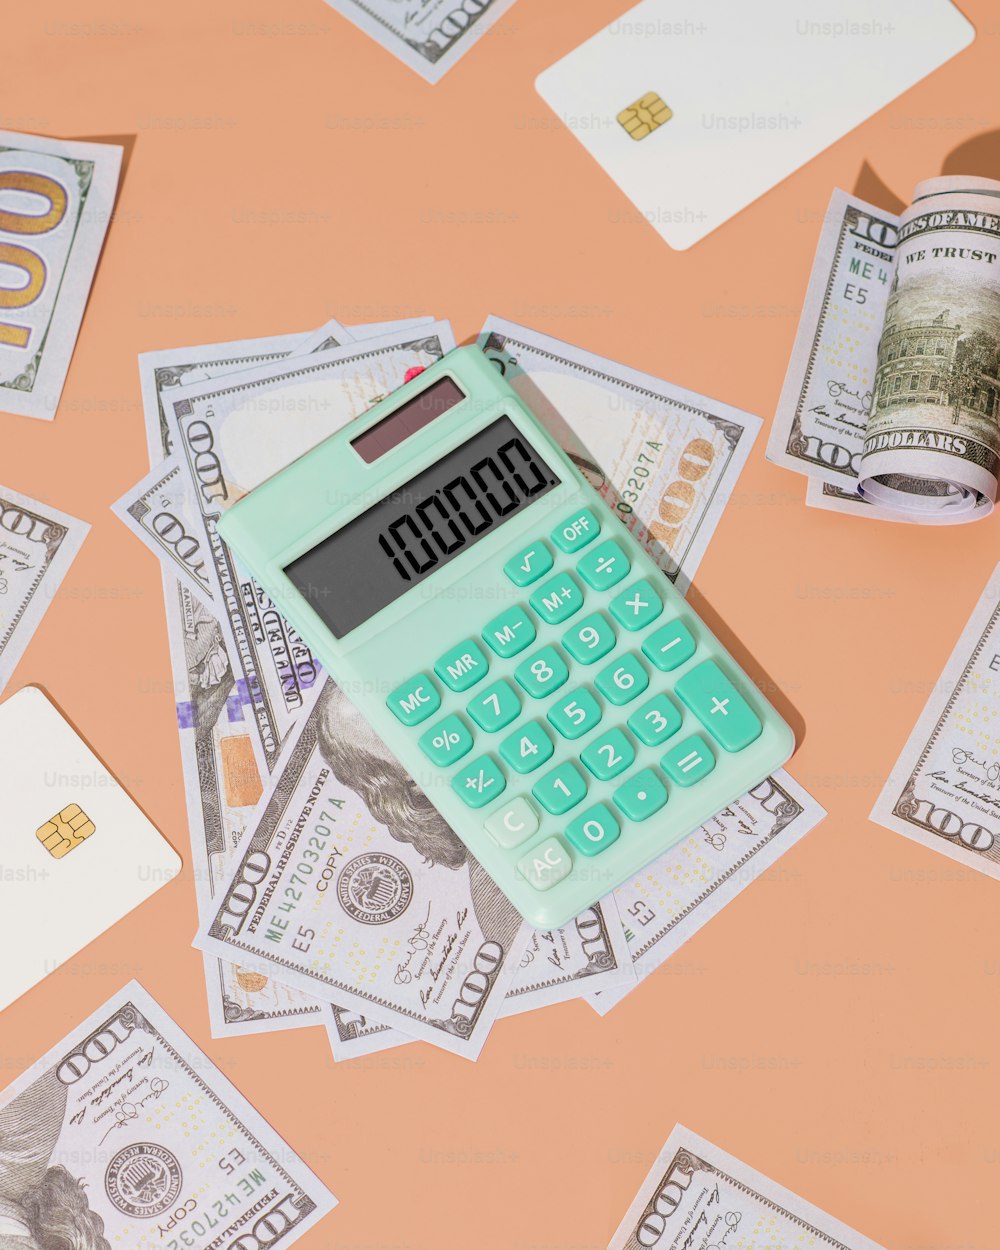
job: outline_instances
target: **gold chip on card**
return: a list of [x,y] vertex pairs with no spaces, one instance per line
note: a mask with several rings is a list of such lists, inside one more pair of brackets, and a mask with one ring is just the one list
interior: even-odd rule
[[643,140],[672,117],[672,111],[656,92],[648,92],[617,114],[617,120],[634,141]]
[[36,836],[48,852],[56,859],[62,858],[80,845],[95,832],[95,825],[83,810],[74,803],[66,806],[48,821],[36,830]]

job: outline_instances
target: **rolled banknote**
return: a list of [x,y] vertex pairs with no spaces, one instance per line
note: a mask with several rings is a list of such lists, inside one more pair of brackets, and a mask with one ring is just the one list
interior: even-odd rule
[[5,1250],[83,1250],[145,1250],[211,1246],[215,1250],[285,1250],[337,1204],[334,1196],[139,984],[133,981],[82,1023],[0,1095],[0,1246]]
[[874,503],[919,519],[967,521],[989,513],[996,502],[1000,457],[1000,182],[987,179],[943,177],[919,183],[911,206],[900,218],[895,271],[879,346],[873,398],[859,470],[861,494]]
[[854,492],[865,505],[857,514],[926,523],[959,523],[988,515],[997,499],[1000,460],[1000,182],[974,177],[945,177],[918,183],[912,205],[899,217],[836,191],[823,229],[793,353],[768,446],[768,458],[840,488],[842,498]]

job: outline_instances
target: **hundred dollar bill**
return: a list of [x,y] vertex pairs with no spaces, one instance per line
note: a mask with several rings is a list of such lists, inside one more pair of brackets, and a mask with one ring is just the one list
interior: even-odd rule
[[310,994],[469,1058],[476,1057],[509,989],[527,941],[529,928],[341,691],[329,678],[287,741],[239,849],[238,864],[215,898],[211,915],[203,921],[195,945],[224,959],[277,977]]
[[398,387],[410,369],[429,366],[455,344],[447,323],[435,324],[271,364],[235,375],[181,387],[172,394],[167,419],[190,486],[185,495],[192,508],[179,518],[186,532],[199,534],[211,558],[212,593],[241,691],[247,693],[263,746],[265,768],[270,771],[284,737],[301,712],[306,689],[314,682],[318,666],[307,645],[282,617],[252,578],[241,570],[214,528],[218,517],[253,488]]
[[792,353],[767,446],[767,458],[775,463],[852,491],[856,489],[866,426],[874,392],[878,345],[895,270],[898,217],[837,189],[833,194],[823,224]]
[[515,0],[327,0],[328,4],[431,83],[436,83],[513,4]]
[[89,524],[0,485],[0,692],[4,688],[51,602],[90,529]]
[[[264,789],[252,742],[254,727],[240,698],[218,620],[180,582],[164,572],[164,592],[177,717],[199,916],[211,915],[213,899],[234,865],[238,846]],[[257,970],[206,955],[205,970],[212,1036],[217,1037],[329,1023],[330,1007]]]
[[[199,914],[207,912],[219,877],[224,874],[263,789],[258,758],[263,758],[262,744],[253,742],[256,726],[245,714],[219,623],[208,607],[165,567],[163,583],[179,739]],[[329,1023],[330,1007],[262,974],[205,955],[204,963],[212,1036],[217,1037]],[[305,337],[294,335],[149,353],[139,359],[150,460],[154,468],[168,460],[169,438],[163,414],[164,395],[194,375],[203,380],[289,354]]]
[[185,526],[185,518],[190,515],[197,515],[195,506],[189,498],[190,486],[184,467],[177,456],[172,455],[157,465],[138,483],[111,505],[112,511],[163,564],[165,572],[169,572],[208,608],[215,609],[207,544],[200,526]]
[[242,1250],[277,1250],[292,1245],[338,1203],[335,1197],[140,985],[132,981],[0,1094],[0,1249],[5,1250],[48,1250],[55,1247],[179,1250],[184,1247]]
[[369,1020],[361,1011],[335,1006],[331,1007],[333,1017],[327,1021],[327,1030],[334,1059],[338,1062],[362,1057],[409,1044],[418,1040],[394,1027]]
[[[637,983],[624,929],[613,895],[587,909],[570,924],[551,931],[532,931],[519,966],[499,1014],[501,1018],[584,996],[601,988],[608,989]],[[415,1040],[403,1032],[368,1020],[361,1014],[334,1007],[334,1020],[327,1023],[335,1059],[340,1060],[366,1055]]]
[[[690,937],[771,866],[826,814],[823,808],[783,770],[777,771],[653,862],[613,893],[624,923],[638,983],[642,981],[676,952]],[[603,1016],[630,992],[631,986],[626,985],[592,995],[588,1001]]]
[[880,519],[895,522],[905,522],[907,518],[903,515],[877,505],[864,498],[856,488],[850,489],[814,478],[809,478],[807,482],[806,495],[806,502],[809,507],[872,519]]
[[[165,569],[164,592],[189,824],[200,915],[206,913],[220,876],[224,876],[262,790],[261,772],[255,758],[264,756],[259,743],[254,751],[255,722],[246,716],[219,623],[204,603]],[[382,326],[355,326],[350,332],[333,320],[309,336],[294,335],[148,353],[139,359],[150,459],[154,468],[168,459],[169,437],[164,415],[165,398],[186,380],[206,380],[297,352],[307,340],[327,342],[334,333],[350,341],[355,335],[373,337]],[[205,966],[212,1034],[216,1037],[325,1023],[333,1016],[331,1007],[256,971],[205,956]]]
[[859,470],[860,489],[865,498],[922,523],[951,523],[978,519],[993,510],[1000,476],[1000,182],[987,179],[943,177],[918,183],[912,205],[900,216],[895,274],[878,351],[874,393]]
[[548,931],[532,931],[517,972],[500,1014],[506,1016],[522,1013],[596,992],[620,989],[623,994],[637,983],[625,930],[613,895],[596,903],[562,928]]
[[348,327],[332,322],[303,337],[291,355],[298,357],[328,350],[346,343],[382,337],[432,324],[435,319],[429,315],[376,323],[355,324]]
[[[309,331],[283,335],[161,350],[139,354],[138,362],[150,464],[151,469],[166,460],[173,452],[173,441],[166,414],[172,392],[179,387],[250,369],[289,356],[301,346]],[[351,341],[349,333],[342,341]],[[326,323],[339,327],[339,323]]]
[[877,1244],[678,1124],[665,1144],[609,1244],[609,1250],[720,1250],[724,1247],[772,1250],[884,1250]]
[[761,425],[760,418],[504,320],[490,316],[480,335],[478,344],[618,515],[682,593],[686,592],[717,525]]
[[[985,178],[936,178],[917,185],[912,205],[898,217],[839,191],[835,192],[824,224],[790,364],[768,444],[767,457],[839,489],[809,496],[814,504],[870,517],[940,524],[963,522],[986,515],[995,503],[1000,464],[1000,184]],[[875,507],[850,508],[850,494]]]
[[1000,879],[1000,689],[1000,569],[998,565],[975,608],[871,813],[872,820],[996,879]]
[[333,319],[313,332],[147,353],[138,358],[149,446],[151,471],[112,505],[112,510],[203,603],[214,608],[204,540],[197,525],[189,532],[182,519],[186,511],[196,511],[196,505],[185,494],[191,487],[180,460],[172,454],[172,441],[166,418],[166,405],[174,388],[198,381],[206,381],[286,357],[305,355],[432,322],[432,318],[426,317],[347,328]]
[[58,140],[0,130],[0,411],[49,420],[55,416],[107,228],[112,216],[123,151],[120,146]]
[[199,524],[185,526],[185,516],[198,514],[190,493],[190,481],[179,458],[172,454],[172,439],[165,415],[171,390],[200,381],[207,381],[287,357],[356,341],[353,334],[333,319],[311,334],[296,334],[147,353],[138,357],[151,466],[150,472],[112,505],[112,510],[170,571],[209,608],[215,608],[205,540]]

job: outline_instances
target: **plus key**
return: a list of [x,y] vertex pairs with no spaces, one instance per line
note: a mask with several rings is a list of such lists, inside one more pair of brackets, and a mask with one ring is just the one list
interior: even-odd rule
[[676,683],[675,693],[721,746],[728,752],[738,752],[757,739],[762,731],[762,723],[748,703],[714,661],[704,661],[685,673]]

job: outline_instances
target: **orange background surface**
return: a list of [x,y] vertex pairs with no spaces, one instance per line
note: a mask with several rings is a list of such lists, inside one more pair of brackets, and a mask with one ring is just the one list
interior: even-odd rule
[[[765,463],[763,444],[783,379],[823,213],[833,186],[853,188],[866,161],[901,200],[956,147],[1000,126],[996,89],[1000,11],[985,0],[965,0],[979,37],[970,48],[691,250],[675,253],[656,236],[534,93],[535,75],[624,10],[625,0],[523,0],[434,88],[317,0],[149,0],[5,4],[0,47],[0,127],[74,138],[129,137],[130,161],[57,418],[50,424],[0,414],[0,481],[91,522],[94,528],[7,690],[41,683],[186,859],[183,875],[0,1016],[0,1060],[4,1085],[134,975],[332,1187],[342,1205],[299,1243],[306,1250],[477,1246],[477,1250],[578,1250],[604,1246],[677,1120],[893,1250],[983,1250],[997,1246],[1000,885],[867,821],[868,812],[1000,553],[1000,517],[958,530],[885,525],[804,508],[805,479]],[[477,1065],[422,1045],[334,1066],[322,1029],[212,1041],[200,957],[189,945],[197,921],[158,565],[108,509],[148,468],[135,357],[143,350],[310,329],[333,315],[348,323],[426,314],[449,317],[466,342],[494,312],[765,416],[765,427],[700,570],[690,598],[758,678],[770,677],[802,741],[790,769],[831,815],[604,1020],[579,1001],[497,1023]],[[963,172],[998,173],[982,163],[993,144],[977,142]],[[16,957],[18,938],[0,920],[4,958]]]

